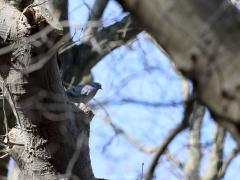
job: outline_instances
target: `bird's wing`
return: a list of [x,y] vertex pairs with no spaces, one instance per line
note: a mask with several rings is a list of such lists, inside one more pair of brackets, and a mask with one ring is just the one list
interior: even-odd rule
[[84,86],[81,85],[74,87],[67,90],[66,89],[66,94],[69,96],[75,97],[79,96],[80,92],[82,91],[83,87]]
[[85,85],[87,86],[84,86],[81,90],[81,95],[84,96],[88,96],[91,92],[91,88],[92,90],[91,86]]

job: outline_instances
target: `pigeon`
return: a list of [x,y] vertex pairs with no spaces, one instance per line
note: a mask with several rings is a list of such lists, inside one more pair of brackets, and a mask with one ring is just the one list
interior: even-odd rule
[[67,89],[66,91],[67,97],[68,95],[69,100],[75,103],[83,103],[85,104],[89,102],[96,94],[99,89],[102,89],[102,87],[100,83],[95,82],[91,82],[86,84],[81,84],[72,88]]

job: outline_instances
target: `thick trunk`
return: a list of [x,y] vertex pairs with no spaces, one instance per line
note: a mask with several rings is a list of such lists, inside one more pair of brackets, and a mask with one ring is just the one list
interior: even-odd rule
[[[45,22],[38,28],[32,29],[26,17],[20,12],[2,1],[0,1],[0,20],[1,26],[0,43],[5,45],[13,43],[11,51],[7,54],[1,55],[0,68],[0,72],[1,88],[5,96],[10,103],[17,120],[15,127],[8,134],[8,151],[12,156],[21,171],[18,179],[58,179],[62,177],[68,179],[75,177],[88,180],[95,179],[91,167],[88,144],[89,130],[89,121],[92,117],[91,112],[84,112],[76,107],[67,100],[61,81],[56,59],[54,46],[59,43],[55,31],[47,34],[43,30],[40,37],[31,36],[33,32],[37,32],[41,26],[45,26]],[[43,35],[47,41],[44,41]]]

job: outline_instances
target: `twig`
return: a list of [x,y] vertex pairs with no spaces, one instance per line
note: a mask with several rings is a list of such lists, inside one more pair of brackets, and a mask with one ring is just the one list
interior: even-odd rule
[[[103,147],[102,152],[105,152],[107,147],[112,143],[114,139],[117,135],[121,135],[136,148],[141,152],[151,154],[156,152],[157,151],[157,147],[147,147],[142,144],[136,139],[133,137],[126,131],[114,123],[113,123],[109,114],[105,108],[99,102],[95,100],[97,105],[99,105],[106,115],[105,116],[101,118],[104,122],[111,126],[115,133],[110,139]],[[181,162],[174,158],[174,157],[167,149],[165,152],[167,158],[173,162],[181,169],[183,169],[183,165]]]
[[218,174],[218,178],[221,179],[223,178],[229,165],[239,152],[240,150],[239,148],[234,148],[231,152],[223,162],[223,163],[220,169]]
[[153,174],[156,167],[158,163],[159,158],[163,155],[168,146],[175,137],[182,131],[188,127],[189,119],[191,114],[193,110],[193,107],[194,101],[190,100],[192,101],[187,101],[185,109],[184,116],[182,122],[178,124],[178,126],[173,129],[168,135],[164,142],[159,147],[157,150],[157,152],[154,157],[150,165],[146,175],[146,180],[152,180]]
[[[0,156],[0,159],[2,159],[8,156],[9,155],[8,152],[3,152],[4,154]],[[0,150],[0,152],[1,152],[1,151]]]
[[167,159],[172,161],[179,169],[183,170],[184,166],[184,164],[173,156],[169,150],[165,150],[165,154]]
[[91,107],[94,108],[95,106],[99,106],[99,105],[103,106],[110,105],[117,105],[128,104],[132,104],[141,106],[145,106],[157,108],[161,107],[161,108],[178,107],[183,105],[188,101],[190,101],[194,99],[189,99],[181,101],[177,101],[163,102],[152,102],[140,100],[138,99],[125,98],[118,100],[114,100],[108,101],[108,100],[100,102],[96,104],[92,104]]
[[[124,136],[130,143],[136,147],[141,151],[147,153],[152,153],[157,149],[155,148],[148,148],[143,145],[139,142],[127,132],[120,127],[114,123],[112,121],[110,115],[107,111],[104,106],[102,106],[99,102],[95,100],[100,108],[103,110],[106,115],[103,117],[102,118],[103,121],[110,125],[113,129],[116,135],[118,135],[120,134]],[[115,136],[113,136],[110,141],[105,145],[107,145],[111,143],[114,137]],[[104,146],[104,150],[106,147],[107,146]]]

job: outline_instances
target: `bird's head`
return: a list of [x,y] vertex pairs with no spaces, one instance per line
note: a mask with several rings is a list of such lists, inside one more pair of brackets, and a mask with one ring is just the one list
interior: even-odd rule
[[98,89],[102,89],[102,87],[100,83],[95,82],[91,82],[90,85]]

